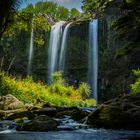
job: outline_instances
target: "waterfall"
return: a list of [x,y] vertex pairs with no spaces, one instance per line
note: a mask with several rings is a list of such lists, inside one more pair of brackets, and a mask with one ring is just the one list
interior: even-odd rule
[[91,86],[92,92],[93,92],[91,96],[95,98],[98,103],[98,89],[97,91],[98,85],[97,81],[98,77],[98,21],[99,20],[95,19],[91,21],[90,20],[89,27],[89,76],[88,74],[90,84]]
[[31,75],[32,63],[33,56],[33,52],[34,42],[33,43],[34,37],[34,28],[33,19],[32,21],[31,28],[30,41],[29,53],[28,60],[27,74],[27,75]]
[[69,28],[71,24],[70,22],[69,24],[67,24],[65,28],[63,33],[61,47],[60,54],[59,58],[60,56],[59,61],[59,71],[60,69],[62,73],[64,73],[65,63],[65,57],[67,44],[67,40]]
[[57,22],[52,28],[51,31],[50,40],[49,49],[48,53],[49,51],[48,58],[48,81],[50,81],[52,76],[52,72],[53,73],[57,70],[58,66],[58,55],[59,47],[61,42],[62,26],[63,26],[65,22],[63,21],[59,21],[61,22]]

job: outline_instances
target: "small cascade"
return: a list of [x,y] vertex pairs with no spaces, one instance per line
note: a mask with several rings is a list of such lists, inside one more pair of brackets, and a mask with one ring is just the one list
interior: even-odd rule
[[98,76],[98,21],[99,20],[95,19],[91,21],[90,20],[89,27],[89,69],[88,76],[89,82],[91,86],[91,88],[93,92],[91,96],[95,98],[98,103],[98,80],[97,82]]
[[33,55],[34,41],[33,42],[34,38],[34,28],[33,19],[32,21],[31,28],[30,41],[29,53],[28,60],[27,74],[27,75],[31,75],[32,63]]
[[67,24],[64,30],[62,38],[61,48],[60,52],[59,65],[59,70],[63,73],[64,73],[65,65],[65,58],[66,52],[67,42],[68,34],[70,26],[72,23],[68,23],[70,24]]
[[63,26],[65,22],[63,21],[59,21],[61,22],[57,22],[52,28],[51,31],[50,40],[49,49],[48,54],[49,52],[48,57],[48,81],[51,81],[52,72],[53,74],[56,70],[57,72],[58,64],[58,54],[59,48],[61,41],[62,30],[62,26]]

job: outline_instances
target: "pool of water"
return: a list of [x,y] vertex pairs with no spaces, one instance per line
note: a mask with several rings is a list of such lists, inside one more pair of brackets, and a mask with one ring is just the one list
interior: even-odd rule
[[80,130],[70,131],[65,131],[47,132],[18,132],[14,130],[5,130],[0,132],[0,140],[129,140],[132,138],[135,140],[135,139],[133,138],[137,138],[136,140],[140,140],[140,131],[136,131],[120,130],[114,130],[96,129],[78,129]]

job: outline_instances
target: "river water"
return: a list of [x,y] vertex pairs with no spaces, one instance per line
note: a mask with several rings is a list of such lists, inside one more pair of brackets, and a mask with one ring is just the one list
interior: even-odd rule
[[[138,140],[140,139],[140,131],[134,131],[114,130],[96,129],[78,129],[80,130],[70,131],[65,131],[47,132],[18,132],[14,130],[7,130],[0,132],[0,140],[131,140],[132,137],[133,139],[134,140]],[[139,136],[139,139],[138,138]]]
[[[11,121],[8,121],[0,122],[0,140],[140,140],[140,130],[135,131],[127,130],[116,130],[96,128],[87,126],[83,124],[80,124],[68,117],[67,117],[62,120],[62,124],[59,127],[59,131],[49,132],[30,132],[20,131],[20,132],[15,130],[17,124]],[[67,131],[68,130],[70,131]]]

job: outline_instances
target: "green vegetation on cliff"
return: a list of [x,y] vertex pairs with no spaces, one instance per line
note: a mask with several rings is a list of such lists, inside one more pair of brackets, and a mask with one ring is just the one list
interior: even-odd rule
[[103,1],[97,0],[83,0],[83,5],[84,3],[83,10],[92,17],[101,18],[111,19],[113,21],[112,24],[113,29],[117,32],[116,37],[119,40],[121,40],[125,42],[123,46],[119,46],[117,47],[121,47],[122,55],[124,55],[129,52],[133,51],[133,49],[139,47],[140,45],[140,39],[139,41],[140,36],[139,31],[140,33],[140,19],[139,21],[140,15],[140,7],[139,9],[140,1],[138,0],[101,0]]
[[134,84],[131,85],[131,89],[133,94],[140,93],[140,69],[136,69],[138,70],[133,70],[133,74],[136,76],[136,80]]

